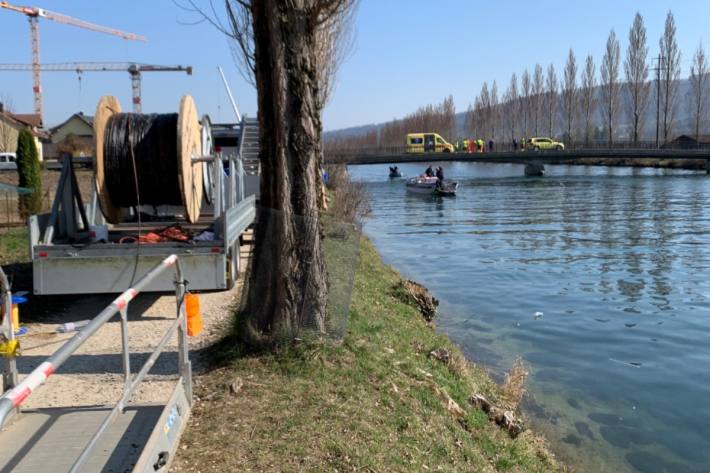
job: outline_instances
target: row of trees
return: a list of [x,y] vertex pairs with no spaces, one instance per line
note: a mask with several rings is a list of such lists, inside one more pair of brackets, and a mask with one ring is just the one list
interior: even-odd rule
[[[673,15],[669,10],[666,18],[664,32],[659,41],[659,53],[655,68],[651,67],[646,29],[642,16],[637,13],[628,34],[628,44],[622,65],[620,43],[614,30],[610,31],[599,70],[599,82],[593,56],[588,55],[580,72],[575,53],[570,48],[562,76],[559,80],[554,65],[550,64],[545,71],[538,63],[531,74],[525,69],[520,78],[514,73],[500,103],[495,80],[490,88],[485,82],[479,94],[466,112],[465,127],[476,136],[510,139],[546,134],[553,137],[560,128],[566,141],[578,140],[588,144],[593,137],[597,114],[601,115],[604,126],[604,134],[610,146],[617,132],[619,114],[624,107],[630,122],[629,140],[635,143],[641,141],[653,78],[649,74],[654,70],[657,89],[657,126],[660,140],[665,143],[672,138],[679,102],[678,91],[681,72],[681,55],[676,38],[676,27]],[[694,55],[689,77],[691,90],[688,98],[696,137],[700,135],[706,115],[708,90],[708,67],[703,46],[700,44]]]
[[453,96],[449,95],[441,103],[428,105],[421,107],[414,112],[400,119],[395,119],[382,125],[379,130],[372,130],[360,135],[331,139],[327,144],[330,149],[383,147],[390,146],[402,146],[406,133],[417,132],[429,132],[434,131],[439,133],[447,139],[453,139],[456,135],[455,115],[456,111]]

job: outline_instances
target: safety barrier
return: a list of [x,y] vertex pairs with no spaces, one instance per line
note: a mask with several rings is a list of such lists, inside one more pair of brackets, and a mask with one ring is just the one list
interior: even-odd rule
[[[88,458],[98,441],[118,414],[122,412],[139,385],[151,369],[177,329],[178,335],[178,370],[188,401],[192,398],[191,371],[188,355],[188,348],[184,299],[186,287],[181,266],[177,256],[170,255],[152,269],[133,286],[121,294],[116,299],[47,359],[34,370],[21,382],[0,397],[0,429],[19,408],[24,401],[40,386],[87,340],[118,312],[121,323],[124,384],[122,396],[102,423],[72,466],[70,472],[77,472]],[[176,275],[175,286],[177,309],[176,319],[170,326],[154,350],[138,372],[132,377],[131,372],[128,341],[128,321],[127,312],[129,303],[159,274],[174,266]],[[6,289],[6,280],[0,274],[0,285]]]

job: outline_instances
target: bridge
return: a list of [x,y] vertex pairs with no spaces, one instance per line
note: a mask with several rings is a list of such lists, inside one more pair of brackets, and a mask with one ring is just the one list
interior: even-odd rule
[[677,162],[672,165],[663,166],[691,169],[704,169],[710,175],[710,149],[589,149],[529,151],[499,151],[476,153],[408,153],[402,148],[382,148],[378,149],[346,150],[325,150],[325,164],[347,164],[351,165],[417,163],[432,161],[453,161],[483,163],[509,163],[522,164],[534,171],[544,171],[544,164],[569,164],[628,165],[653,165],[643,163],[644,160],[672,160]]

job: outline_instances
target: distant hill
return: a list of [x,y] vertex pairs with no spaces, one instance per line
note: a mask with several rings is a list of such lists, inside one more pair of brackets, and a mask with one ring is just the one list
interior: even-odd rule
[[[679,83],[676,105],[677,109],[673,135],[694,132],[694,122],[690,108],[690,93],[691,87],[688,79],[681,79]],[[642,140],[655,140],[656,122],[656,85],[653,81],[650,86],[649,101],[645,114],[644,124],[641,135]],[[363,125],[324,132],[325,140],[365,135],[373,130],[378,131],[388,122]],[[626,139],[631,132],[632,124],[630,116],[627,112],[627,94],[622,91],[622,103],[620,112],[617,118],[616,132],[617,138]],[[458,112],[455,117],[455,126],[458,137],[462,137],[467,135],[465,128],[465,112]],[[596,127],[604,127],[605,123],[600,107],[597,107],[597,112],[592,124]],[[560,136],[566,131],[561,111],[557,121],[555,135]],[[601,105],[601,88],[597,87],[595,93],[598,101]],[[703,126],[706,134],[710,129],[710,120],[705,120]],[[457,137],[446,137],[453,140]]]

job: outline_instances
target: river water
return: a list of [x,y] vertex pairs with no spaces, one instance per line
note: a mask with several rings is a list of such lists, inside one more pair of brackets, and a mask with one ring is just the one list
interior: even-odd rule
[[[580,472],[710,472],[710,175],[680,171],[548,165],[546,177],[525,178],[521,165],[499,164],[441,163],[448,178],[459,180],[459,193],[453,199],[407,194],[402,180],[389,180],[387,165],[350,166],[352,179],[366,183],[372,198],[373,213],[364,226],[384,260],[405,275],[426,285],[441,301],[437,326],[454,340],[471,360],[488,366],[494,375],[501,377],[517,356],[524,358],[531,370],[525,407],[536,428],[550,439],[556,452]],[[405,177],[423,172],[423,164],[400,165]]]

